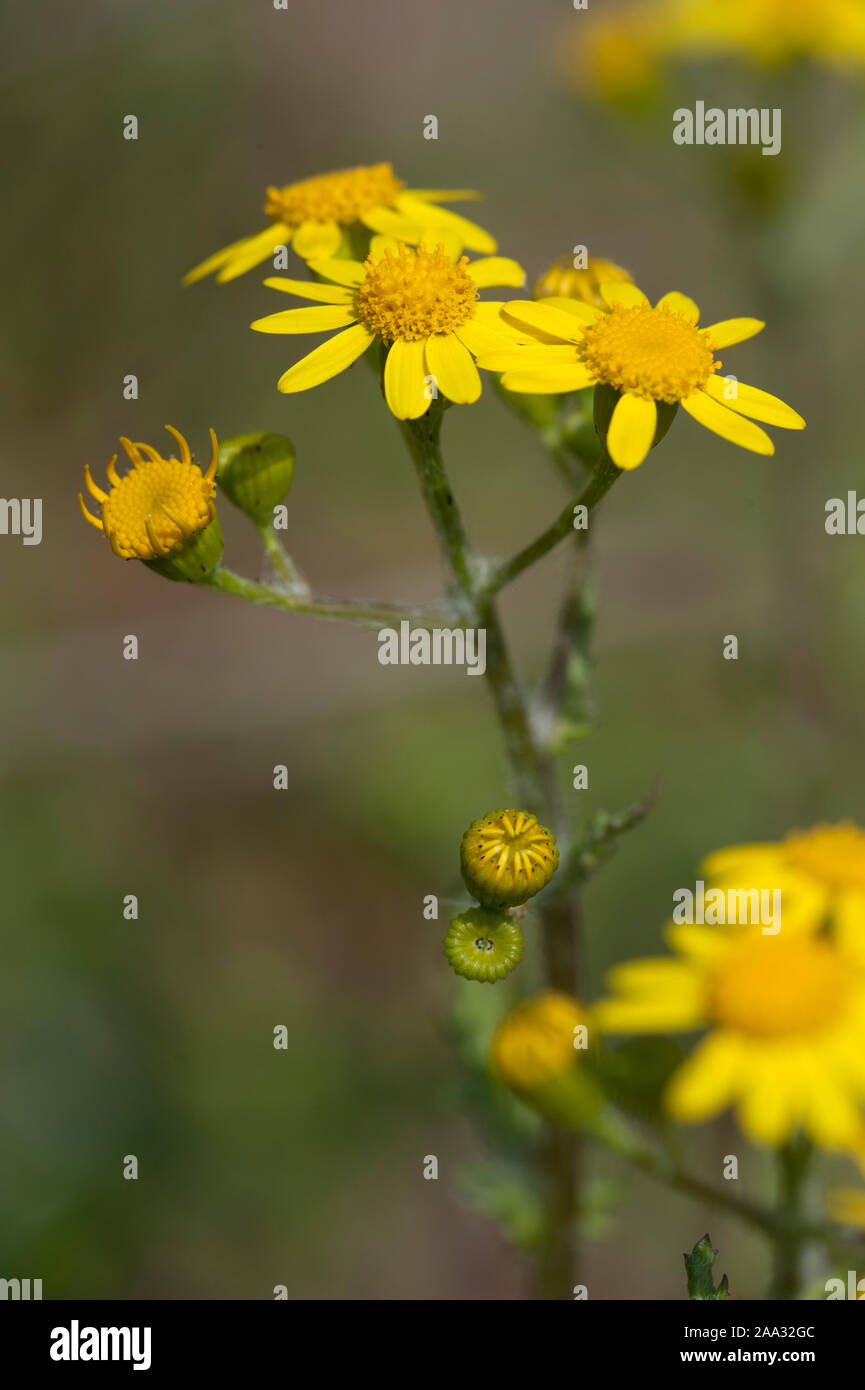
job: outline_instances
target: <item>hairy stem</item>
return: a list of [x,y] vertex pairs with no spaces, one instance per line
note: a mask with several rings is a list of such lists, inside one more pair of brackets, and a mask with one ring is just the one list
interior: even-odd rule
[[[415,467],[425,503],[453,578],[457,599],[468,623],[486,631],[486,677],[504,739],[511,774],[522,804],[553,824],[558,823],[554,769],[548,755],[536,745],[522,691],[512,662],[494,598],[497,586],[483,582],[483,568],[469,539],[447,479],[440,449],[441,405],[435,402],[423,418],[402,423],[402,431]],[[575,1273],[575,1224],[578,1208],[578,1135],[549,1126],[544,1131],[541,1154],[546,1188],[546,1223],[538,1260],[538,1294],[542,1299],[570,1299]],[[576,902],[538,903],[541,916],[546,980],[549,987],[574,994],[577,986],[576,944],[578,923]],[[573,508],[568,508],[568,525],[573,526]]]
[[354,622],[374,628],[397,625],[406,619],[419,627],[433,628],[454,623],[459,618],[452,610],[424,605],[414,607],[381,603],[304,596],[248,579],[220,566],[199,582],[201,586],[210,588],[256,604],[319,617]]
[[777,1173],[777,1204],[787,1221],[795,1223],[776,1230],[773,1236],[773,1269],[769,1297],[773,1300],[796,1300],[801,1284],[801,1271],[800,1266],[803,1247],[802,1237],[795,1224],[800,1212],[804,1184],[811,1154],[811,1146],[807,1139],[797,1136],[778,1151],[776,1159]]

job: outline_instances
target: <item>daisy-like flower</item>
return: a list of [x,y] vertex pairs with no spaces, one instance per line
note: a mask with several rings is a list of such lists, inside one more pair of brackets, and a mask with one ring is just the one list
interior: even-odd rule
[[713,853],[703,862],[702,869],[714,887],[747,889],[755,887],[780,889],[784,929],[819,930],[826,926],[839,926],[849,934],[858,933],[865,941],[865,832],[850,821],[834,825],[819,825],[807,831],[795,831],[779,842],[754,843],[731,847]]
[[101,507],[101,517],[94,516],[86,507],[82,493],[77,494],[84,519],[105,534],[114,553],[122,559],[138,558],[174,578],[199,579],[217,564],[222,552],[222,539],[213,498],[218,460],[218,442],[211,428],[212,459],[205,474],[193,463],[186,439],[170,425],[165,427],[179,443],[181,458],[164,458],[151,445],[119,439],[133,466],[123,477],[116,472],[117,453],[105,467],[111,490],[107,493],[94,482],[87,464],[84,469],[86,488]]
[[436,229],[461,238],[463,245],[486,254],[496,250],[496,241],[478,225],[444,208],[438,203],[480,197],[471,190],[408,190],[386,162],[321,175],[267,191],[265,210],[271,225],[218,251],[184,276],[183,284],[190,284],[214,272],[219,283],[231,280],[268,259],[278,245],[289,244],[301,258],[309,261],[334,257],[351,234],[357,230],[380,234],[409,243],[418,242],[424,234]]
[[687,1124],[705,1121],[735,1103],[741,1129],[759,1144],[782,1145],[799,1126],[824,1148],[852,1149],[862,1144],[865,1128],[862,1106],[865,1101],[865,953],[861,937],[840,930],[831,939],[814,934],[764,935],[757,929],[674,926],[667,933],[676,956],[631,961],[612,970],[608,982],[615,993],[592,1011],[601,1031],[638,1034],[701,1029],[710,1030],[670,1080],[664,1101],[672,1117]]
[[279,391],[291,393],[309,389],[333,377],[355,362],[376,337],[389,349],[384,370],[384,390],[390,409],[398,419],[419,418],[429,407],[434,388],[453,403],[471,403],[481,395],[481,382],[472,355],[495,346],[517,342],[520,335],[500,318],[501,303],[478,303],[478,289],[496,285],[512,286],[524,283],[524,270],[513,260],[492,256],[472,262],[459,254],[462,245],[442,239],[433,250],[423,243],[416,248],[377,237],[366,262],[338,259],[310,262],[310,269],[330,283],[298,281],[275,277],[264,281],[268,286],[319,302],[319,307],[292,309],[257,320],[250,326],[261,333],[292,334],[337,329],[343,330],[286,371],[278,381]]
[[480,367],[503,372],[502,385],[513,392],[567,392],[602,383],[619,392],[607,433],[607,451],[618,468],[631,469],[642,463],[655,440],[659,403],[678,404],[702,425],[730,441],[758,453],[773,454],[775,445],[754,420],[790,428],[804,428],[804,419],[775,396],[721,375],[716,351],[751,337],[765,326],[754,318],[734,318],[699,329],[699,309],[692,299],[676,291],[664,295],[654,307],[635,285],[622,282],[602,285],[600,291],[606,310],[561,297],[540,301],[514,301],[504,305],[503,316],[536,335],[535,342],[480,354]]

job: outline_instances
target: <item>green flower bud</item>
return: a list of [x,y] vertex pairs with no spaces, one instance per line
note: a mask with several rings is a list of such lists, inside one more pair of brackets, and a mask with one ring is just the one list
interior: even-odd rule
[[167,555],[142,561],[148,568],[165,578],[177,581],[195,582],[203,580],[220,562],[223,552],[223,538],[219,518],[211,502],[212,518],[207,525],[170,551]]
[[444,940],[443,949],[454,971],[465,978],[485,982],[494,982],[507,976],[518,964],[522,955],[524,940],[519,926],[505,914],[480,908],[465,910],[452,920]]
[[272,522],[274,508],[284,499],[292,484],[295,462],[295,448],[286,436],[269,433],[239,435],[223,442],[219,450],[217,481],[223,493],[258,526]]
[[468,891],[486,908],[501,908],[523,904],[549,882],[558,864],[558,849],[552,833],[540,825],[532,813],[514,810],[498,810],[474,822],[463,835],[460,852],[462,875]]

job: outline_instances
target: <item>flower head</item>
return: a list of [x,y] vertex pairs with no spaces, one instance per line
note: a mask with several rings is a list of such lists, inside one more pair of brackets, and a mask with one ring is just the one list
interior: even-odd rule
[[529,1090],[556,1079],[574,1066],[580,1054],[575,1042],[576,1031],[586,1026],[587,1013],[575,999],[561,992],[547,991],[525,1000],[509,1013],[499,1025],[492,1039],[490,1058],[493,1069],[499,1077],[516,1090]]
[[351,234],[356,231],[381,234],[411,243],[437,232],[460,237],[463,245],[485,253],[496,251],[496,241],[476,224],[439,206],[439,202],[479,197],[470,190],[407,190],[387,162],[333,172],[279,187],[268,187],[264,210],[272,221],[265,230],[225,247],[191,270],[183,281],[187,285],[215,271],[218,282],[230,281],[269,258],[278,245],[288,244],[306,261],[331,258],[342,249],[352,250]]
[[[116,453],[105,468],[111,488],[107,493],[95,483],[87,465],[84,470],[86,487],[93,498],[101,504],[101,517],[89,513],[82,494],[77,495],[82,513],[90,524],[104,532],[114,553],[123,559],[136,558],[157,564],[169,558],[175,560],[184,555],[193,560],[192,572],[181,577],[198,578],[218,561],[222,549],[213,497],[218,459],[218,442],[211,429],[212,458],[206,473],[193,463],[186,439],[170,425],[165,427],[179,443],[180,458],[161,456],[151,445],[119,439],[133,465],[123,477],[116,472]],[[209,544],[203,549],[196,543],[211,526],[215,528],[208,538]]]
[[838,922],[849,932],[859,932],[865,940],[865,832],[850,821],[831,825],[819,825],[807,831],[794,831],[783,840],[730,847],[713,853],[704,861],[702,869],[715,887],[748,889],[757,886],[780,890],[783,907],[784,929],[818,930]]
[[804,428],[805,420],[778,398],[719,373],[722,365],[715,352],[759,333],[764,325],[758,320],[738,317],[699,328],[699,309],[692,299],[675,291],[664,295],[654,307],[635,285],[627,283],[602,284],[600,294],[606,308],[596,308],[575,300],[509,302],[502,311],[505,319],[536,335],[533,341],[480,353],[479,366],[504,372],[502,385],[513,392],[567,392],[599,384],[618,394],[607,431],[606,447],[612,461],[621,469],[631,469],[643,462],[657,436],[659,404],[678,405],[706,428],[753,452],[773,454],[775,445],[755,420],[788,428]]
[[523,284],[524,272],[516,262],[492,256],[472,262],[460,255],[461,245],[447,237],[435,244],[412,247],[382,237],[373,239],[373,248],[365,263],[342,259],[311,261],[310,268],[330,283],[269,278],[265,285],[319,302],[319,307],[287,310],[255,321],[251,326],[257,331],[280,334],[305,333],[337,328],[344,330],[284,372],[278,383],[281,392],[303,391],[328,380],[352,364],[377,337],[388,350],[384,373],[384,389],[389,408],[398,419],[412,419],[424,414],[436,392],[456,403],[474,402],[480,396],[481,384],[472,354],[495,345],[518,342],[520,335],[499,318],[500,304],[480,304],[476,298],[480,287]]
[[552,833],[540,825],[535,815],[525,811],[507,810],[492,813],[474,822],[462,837],[460,852],[463,879],[470,893],[486,907],[516,906],[525,902],[549,882],[558,864],[558,849]]
[[443,943],[443,951],[454,971],[465,978],[485,982],[494,982],[507,976],[518,964],[522,956],[524,939],[519,925],[504,913],[483,908],[472,908],[464,911],[451,921]]
[[572,257],[566,256],[553,262],[534,285],[533,293],[534,299],[573,299],[601,308],[600,286],[604,283],[633,282],[631,275],[613,262],[597,257],[587,256],[585,267],[575,267]]
[[631,961],[614,969],[608,979],[614,993],[595,1007],[597,1026],[610,1033],[645,1033],[707,1029],[708,1033],[674,1075],[664,1097],[671,1116],[683,1122],[700,1122],[736,1103],[741,1129],[758,1142],[780,1146],[800,1126],[819,1144],[833,1148],[853,1148],[865,1135],[862,1107],[865,1097],[865,953],[862,938],[843,931],[831,939],[814,934],[788,933],[765,935],[758,930],[675,926],[668,933],[675,957]]

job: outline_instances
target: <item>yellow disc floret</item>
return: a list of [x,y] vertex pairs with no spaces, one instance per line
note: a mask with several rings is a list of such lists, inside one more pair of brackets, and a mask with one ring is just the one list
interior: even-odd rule
[[361,323],[385,342],[421,340],[436,334],[448,333],[464,324],[472,315],[477,297],[477,286],[466,270],[468,258],[462,257],[456,262],[447,256],[441,246],[432,251],[421,245],[416,250],[400,244],[396,253],[389,249],[381,260],[370,254],[365,263],[365,276],[357,291],[355,307]]
[[89,492],[101,505],[101,520],[88,513],[81,493],[78,501],[84,516],[92,525],[104,531],[115,553],[120,557],[153,560],[165,557],[208,525],[215,515],[213,499],[219,445],[211,429],[212,459],[206,474],[192,462],[188,444],[182,435],[170,426],[165,426],[179,442],[181,458],[164,458],[150,445],[121,438],[121,442],[133,465],[124,477],[119,476],[115,467],[117,455],[112,456],[106,470],[112,488],[107,494],[93,482],[89,468],[85,466],[85,481]]
[[273,220],[295,228],[305,222],[335,222],[348,227],[376,207],[392,207],[405,184],[394,175],[390,163],[380,163],[330,173],[290,184],[280,188],[268,187],[265,211]]
[[623,392],[649,399],[671,403],[685,399],[701,388],[722,363],[713,359],[713,354],[704,334],[679,311],[643,305],[631,307],[619,306],[600,316],[594,324],[584,329],[583,338],[576,348],[578,356],[597,379]]
[[783,846],[787,863],[836,889],[865,889],[865,833],[854,824],[848,822],[832,826],[819,826],[807,832],[790,834]]
[[848,999],[848,971],[846,961],[830,942],[818,937],[782,939],[747,940],[731,949],[707,979],[707,1010],[714,1023],[745,1036],[766,1041],[813,1036],[836,1025]]

